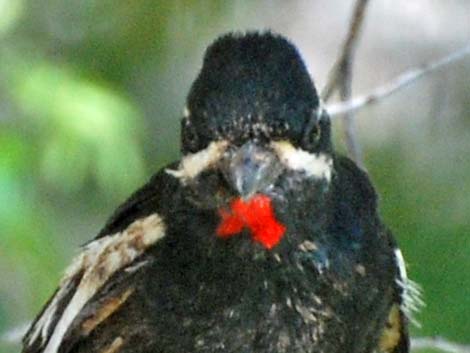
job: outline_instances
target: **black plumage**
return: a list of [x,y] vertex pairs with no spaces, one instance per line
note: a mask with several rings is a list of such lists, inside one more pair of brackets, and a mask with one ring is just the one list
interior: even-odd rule
[[[241,39],[236,35],[223,36],[207,49],[203,66],[188,95],[188,107],[191,112],[191,121],[198,133],[201,149],[216,137],[227,137],[239,144],[246,138],[260,137],[273,138],[288,138],[297,144],[301,141],[312,113],[318,106],[318,98],[308,73],[296,49],[283,37],[272,37],[267,41],[265,35],[254,33]],[[260,122],[274,130],[268,133],[255,125]]]
[[[289,352],[408,353],[407,319],[403,313],[406,281],[393,237],[382,223],[377,210],[377,197],[367,175],[348,159],[335,154],[331,146],[329,116],[321,109],[316,91],[297,50],[285,38],[269,33],[249,33],[244,35],[230,34],[220,38],[207,50],[203,67],[189,94],[187,110],[182,125],[183,160],[163,168],[145,185],[120,206],[97,236],[84,250],[84,257],[75,261],[52,300],[32,326],[24,341],[24,353],[133,352],[137,353],[226,352]],[[275,220],[285,228],[280,241],[271,247],[261,240],[254,241],[253,233],[265,231],[246,222],[243,229],[229,237],[221,236],[221,210],[230,210],[232,200],[247,202],[260,194],[268,196],[273,208]]]

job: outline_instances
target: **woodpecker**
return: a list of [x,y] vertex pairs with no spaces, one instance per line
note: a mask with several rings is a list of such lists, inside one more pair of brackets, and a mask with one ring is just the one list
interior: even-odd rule
[[223,353],[409,353],[408,327],[410,312],[416,304],[416,287],[407,279],[404,259],[391,233],[379,217],[376,193],[367,174],[347,158],[336,154],[331,141],[330,120],[320,101],[311,78],[295,46],[282,36],[268,32],[226,33],[206,49],[202,67],[188,94],[181,125],[181,159],[163,168],[116,210],[95,238],[86,244],[67,269],[57,289],[32,324],[24,339],[23,353]]

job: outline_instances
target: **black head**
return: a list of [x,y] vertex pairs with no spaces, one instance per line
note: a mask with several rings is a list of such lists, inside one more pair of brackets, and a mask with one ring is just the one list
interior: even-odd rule
[[[234,195],[248,199],[257,193],[268,193],[287,180],[287,184],[282,187],[284,195],[295,185],[301,185],[304,180],[311,184],[322,185],[330,181],[332,166],[329,118],[320,106],[318,97],[312,81],[300,56],[295,47],[283,37],[268,33],[249,33],[245,35],[229,34],[218,39],[207,50],[202,68],[189,93],[182,125],[182,148],[184,155],[178,170],[173,172],[184,184],[192,187],[200,197],[209,195],[208,207],[219,204],[212,200],[220,194],[222,202]],[[208,185],[214,185],[213,191],[208,192]]]
[[[183,153],[194,153],[206,147],[211,141],[226,140],[233,144],[240,145],[251,139],[264,140],[288,140],[294,145],[309,150],[316,148],[319,119],[319,99],[312,81],[304,64],[296,48],[285,38],[268,32],[264,33],[254,33],[244,34],[229,34],[219,38],[206,51],[203,66],[189,93],[187,101],[187,116],[183,119],[182,130],[182,145]],[[329,127],[325,126],[323,133],[323,144],[329,141]],[[324,125],[328,125],[327,119],[323,119]]]
[[[295,47],[283,37],[268,33],[228,34],[218,39],[207,50],[202,68],[189,93],[182,128],[182,148],[184,155],[176,170],[166,170],[173,176],[179,178],[186,191],[188,200],[199,209],[218,210],[221,218],[225,213],[220,210],[231,209],[226,222],[222,220],[216,233],[222,236],[232,235],[241,230],[234,227],[233,214],[238,226],[250,223],[251,234],[267,248],[271,248],[280,238],[274,235],[284,234],[286,228],[277,223],[276,215],[294,213],[289,209],[317,213],[324,205],[333,173],[333,155],[331,150],[329,118],[320,106],[318,96],[305,66]],[[285,219],[287,227],[295,233],[295,223]],[[310,217],[315,222],[321,222],[322,216]],[[256,228],[261,219],[263,226]]]

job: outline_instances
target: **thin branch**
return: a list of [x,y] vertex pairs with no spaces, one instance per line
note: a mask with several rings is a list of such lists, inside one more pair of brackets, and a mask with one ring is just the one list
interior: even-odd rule
[[469,44],[439,59],[422,65],[404,72],[389,82],[377,88],[370,93],[357,97],[345,102],[334,103],[327,105],[326,109],[331,117],[351,112],[356,112],[362,108],[377,102],[383,99],[405,87],[424,76],[433,72],[445,66],[462,59],[466,56],[470,54],[470,44]]
[[412,350],[431,349],[435,349],[451,353],[470,353],[470,345],[464,345],[449,341],[447,339],[440,337],[421,337],[417,338],[413,338],[411,341],[411,346]]
[[[360,167],[364,168],[362,153],[362,151],[356,137],[356,126],[354,118],[354,112],[345,112],[343,120],[343,126],[346,146],[350,156]],[[339,92],[342,101],[350,101],[352,94],[351,95],[352,86],[352,73],[351,66],[349,63],[348,66],[345,70],[343,82],[341,83]]]
[[[349,154],[354,161],[361,167],[364,168],[363,161],[362,152],[359,144],[356,137],[356,128],[354,118],[354,112],[345,112],[343,120],[343,125],[345,141]],[[349,101],[351,98],[352,82],[352,78],[351,61],[348,61],[348,63],[344,68],[343,80],[340,85],[339,90],[340,96],[342,101]]]
[[[348,101],[351,99],[352,83],[352,69],[354,56],[365,16],[365,10],[369,0],[357,0],[354,9],[347,36],[341,50],[338,58],[330,73],[328,81],[322,93],[322,99],[326,102],[333,94],[338,89],[341,101]],[[354,112],[346,112],[343,121],[343,127],[346,145],[348,151],[350,156],[359,166],[363,167],[363,162],[361,149],[356,137],[356,131],[354,121]]]
[[368,0],[357,0],[353,13],[346,39],[343,44],[342,48],[338,57],[328,76],[329,76],[328,82],[323,89],[321,96],[323,101],[327,102],[334,92],[334,91],[338,89],[345,73],[344,66],[350,64],[352,60],[351,58],[355,51],[359,37],[361,27],[362,27],[366,7],[368,3]]

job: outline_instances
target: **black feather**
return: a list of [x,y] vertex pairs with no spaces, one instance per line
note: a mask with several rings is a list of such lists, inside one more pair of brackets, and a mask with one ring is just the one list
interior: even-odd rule
[[237,143],[241,143],[252,137],[275,139],[280,138],[289,139],[297,145],[302,141],[302,134],[314,111],[318,108],[319,100],[315,89],[305,66],[296,48],[285,38],[268,32],[264,33],[253,32],[245,35],[229,34],[218,39],[207,49],[202,70],[191,88],[188,98],[191,126],[199,135],[200,148],[204,148],[211,141],[217,138],[227,138]]

